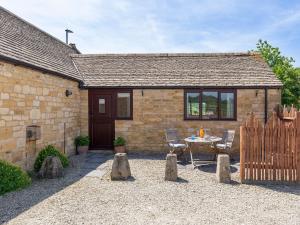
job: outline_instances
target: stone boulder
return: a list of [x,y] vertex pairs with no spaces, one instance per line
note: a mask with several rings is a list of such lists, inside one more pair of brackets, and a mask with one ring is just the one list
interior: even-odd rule
[[112,166],[111,177],[112,180],[124,180],[128,179],[131,175],[131,173],[127,155],[126,153],[118,153],[116,154],[115,154]]
[[48,156],[43,162],[43,163],[39,172],[38,177],[43,178],[53,179],[55,178],[62,177],[63,175],[63,168],[62,164],[60,160],[57,156]]
[[165,178],[166,181],[176,181],[177,179],[178,174],[177,165],[177,155],[175,154],[167,154],[166,161]]
[[230,162],[229,155],[225,154],[220,154],[218,155],[217,164],[217,171],[216,173],[217,181],[221,183],[230,183],[231,179],[230,164]]

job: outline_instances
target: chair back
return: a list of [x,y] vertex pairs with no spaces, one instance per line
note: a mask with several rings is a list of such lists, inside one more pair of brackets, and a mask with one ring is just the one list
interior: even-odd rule
[[166,140],[168,143],[176,143],[180,141],[179,134],[178,136],[178,132],[177,130],[172,128],[169,128],[165,130],[165,134]]
[[235,130],[228,130],[227,133],[227,142],[231,142],[232,143],[234,139],[235,134]]
[[196,135],[197,133],[198,131],[198,133],[200,132],[196,129],[192,128],[188,128],[187,131],[187,132],[189,136]]
[[222,144],[226,144],[227,140],[228,132],[228,130],[225,130],[223,133],[223,134],[221,142]]
[[211,136],[211,129],[207,128],[205,128],[204,131],[204,138],[206,138],[210,136]]
[[226,145],[227,147],[231,148],[233,143],[235,134],[235,130],[227,130],[227,134]]
[[235,130],[226,130],[226,132],[225,130],[223,134],[222,141],[220,141],[224,144],[226,144],[231,143],[232,145],[234,138],[235,134]]

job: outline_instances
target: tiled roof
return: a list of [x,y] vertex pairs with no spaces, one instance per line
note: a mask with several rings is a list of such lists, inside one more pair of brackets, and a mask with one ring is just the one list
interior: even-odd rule
[[33,67],[38,69],[42,69],[48,72],[52,72],[61,75],[77,80],[81,80],[81,77],[78,73],[69,55],[78,53],[78,52],[66,44],[22,19],[0,6],[0,58],[13,60]]
[[188,87],[207,86],[212,87],[216,86],[229,87],[233,86],[240,87],[270,86],[275,87],[279,87],[283,84],[276,78],[274,73],[258,54],[250,53],[212,53],[194,54],[107,54],[71,55],[76,65],[79,72],[82,76],[86,87]]

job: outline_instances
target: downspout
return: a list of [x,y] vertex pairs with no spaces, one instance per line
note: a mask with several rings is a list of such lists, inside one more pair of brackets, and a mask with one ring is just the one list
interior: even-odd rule
[[264,108],[265,112],[264,119],[265,119],[265,123],[267,123],[268,117],[268,88],[266,87],[264,88],[265,92],[264,90],[265,94],[265,102],[264,106],[265,104],[265,110]]

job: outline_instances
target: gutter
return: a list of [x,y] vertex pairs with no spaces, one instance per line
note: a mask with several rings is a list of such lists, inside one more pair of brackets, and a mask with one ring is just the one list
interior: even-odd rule
[[282,89],[282,86],[91,86],[81,85],[80,89],[199,89],[203,88],[212,89],[267,89]]

